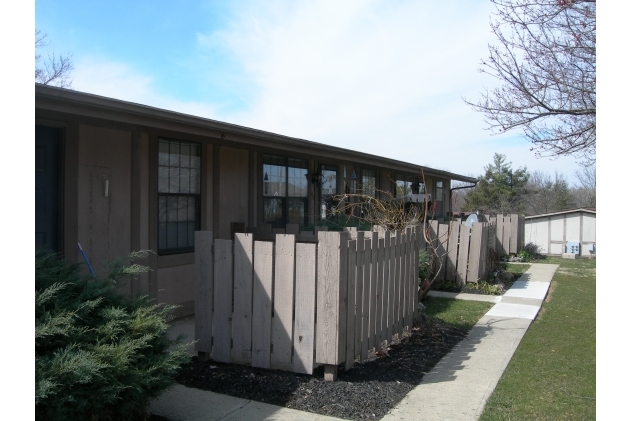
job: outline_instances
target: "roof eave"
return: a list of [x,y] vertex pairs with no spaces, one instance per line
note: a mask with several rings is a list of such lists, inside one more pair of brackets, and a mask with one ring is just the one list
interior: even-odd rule
[[[324,153],[328,155],[336,155],[343,154],[351,158],[355,158],[365,162],[374,162],[381,166],[399,169],[403,168],[411,172],[423,172],[430,176],[447,178],[453,180],[475,183],[477,178],[467,176],[392,159],[306,140],[210,119],[158,108],[145,105],[67,89],[35,83],[35,90],[36,108],[49,109],[55,110],[62,108],[60,102],[72,107],[74,112],[99,118],[93,114],[95,110],[104,110],[117,112],[144,119],[151,119],[158,120],[164,123],[177,123],[208,130],[215,130],[225,134],[227,140],[242,141],[241,136],[270,141],[276,144],[308,149],[316,153]],[[46,104],[47,100],[52,103]]]

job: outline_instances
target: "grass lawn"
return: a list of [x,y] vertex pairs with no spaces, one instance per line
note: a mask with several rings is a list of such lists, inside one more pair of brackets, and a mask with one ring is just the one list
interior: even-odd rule
[[548,295],[537,318],[530,327],[516,351],[495,390],[489,399],[480,420],[594,420],[596,416],[596,260],[548,258],[539,263],[554,263],[560,265],[552,281]]
[[426,306],[425,313],[433,317],[441,320],[449,324],[462,328],[471,329],[477,322],[495,303],[460,300],[435,297],[429,297],[422,303]]
[[518,278],[531,267],[530,263],[526,264],[508,263],[504,263],[505,270],[515,275],[516,278]]

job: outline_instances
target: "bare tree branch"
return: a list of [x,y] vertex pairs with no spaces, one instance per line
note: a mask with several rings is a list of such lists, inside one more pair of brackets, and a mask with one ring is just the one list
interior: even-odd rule
[[56,86],[64,88],[71,88],[72,84],[72,80],[70,74],[74,69],[71,55],[63,56],[56,56],[54,52],[48,55],[47,59],[43,60],[41,54],[37,52],[37,48],[43,48],[49,44],[46,34],[41,34],[41,31],[35,30],[35,47],[36,51],[35,58],[35,82],[44,84]]
[[498,46],[489,45],[489,58],[482,62],[481,72],[489,74],[503,83],[500,87],[482,92],[482,99],[476,103],[465,100],[474,110],[482,112],[489,129],[496,134],[515,129],[522,129],[526,138],[534,145],[532,149],[540,156],[574,155],[588,164],[595,162],[596,134],[596,13],[595,0],[490,0],[497,6],[490,28],[499,42]]

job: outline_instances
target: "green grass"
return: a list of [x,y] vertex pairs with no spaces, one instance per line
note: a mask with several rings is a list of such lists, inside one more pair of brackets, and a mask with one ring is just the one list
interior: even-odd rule
[[489,399],[480,420],[592,420],[596,418],[596,278],[595,274],[596,260],[547,258],[540,263],[554,263],[560,265],[552,281],[548,295],[537,318],[530,327],[516,351],[495,390]]
[[513,274],[518,278],[519,277],[531,267],[531,264],[521,264],[509,263],[505,263],[504,266],[506,271],[507,271]]
[[431,316],[439,319],[449,324],[462,328],[471,329],[484,314],[494,305],[493,303],[461,300],[433,297],[429,297],[422,303],[426,306],[425,313]]

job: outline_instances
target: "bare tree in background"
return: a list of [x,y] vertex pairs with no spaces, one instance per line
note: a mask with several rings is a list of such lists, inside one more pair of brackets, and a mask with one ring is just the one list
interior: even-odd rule
[[40,30],[35,30],[35,82],[47,85],[51,85],[66,88],[71,88],[72,82],[70,74],[74,69],[70,55],[64,56],[57,56],[53,53],[49,54],[47,58],[43,59],[41,53],[37,53],[37,49],[47,46],[49,42],[46,34],[42,34]]
[[528,183],[526,186],[528,193],[526,196],[527,206],[526,210],[528,215],[534,215],[550,213],[569,209],[575,206],[571,192],[566,179],[562,175],[555,171],[554,177],[541,171],[535,171],[530,174]]
[[575,171],[574,175],[578,179],[578,183],[574,187],[572,191],[577,207],[587,208],[592,207],[596,207],[596,170],[595,165],[583,167],[579,170]]
[[474,110],[482,112],[491,131],[501,133],[513,129],[522,129],[527,139],[535,145],[531,148],[540,156],[573,155],[587,164],[595,162],[596,136],[596,9],[595,0],[490,0],[497,6],[491,28],[500,45],[489,45],[489,58],[482,62],[480,71],[492,75],[502,83],[501,87],[482,93],[482,99],[476,104],[466,101]]

